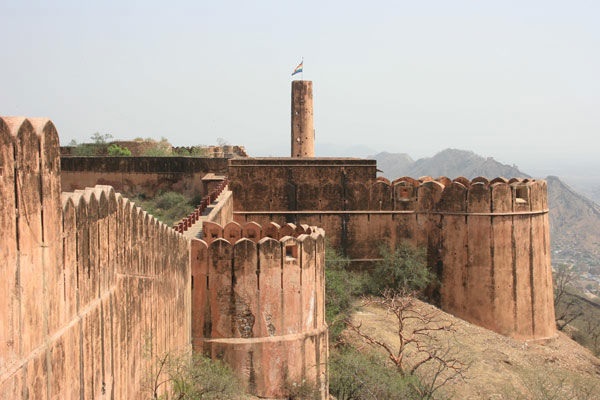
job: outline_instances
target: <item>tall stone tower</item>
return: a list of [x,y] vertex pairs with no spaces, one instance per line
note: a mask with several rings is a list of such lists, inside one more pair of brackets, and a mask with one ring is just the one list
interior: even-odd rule
[[313,113],[313,100],[312,81],[296,80],[292,82],[291,105],[291,157],[314,157],[314,136]]

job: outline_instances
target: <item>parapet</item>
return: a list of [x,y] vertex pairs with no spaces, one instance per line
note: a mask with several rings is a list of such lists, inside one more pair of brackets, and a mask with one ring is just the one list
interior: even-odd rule
[[208,244],[218,239],[223,239],[227,241],[231,244],[235,244],[240,239],[248,239],[257,244],[261,239],[268,238],[279,240],[288,237],[298,238],[301,235],[308,235],[314,237],[315,234],[324,237],[325,233],[323,229],[317,227],[304,224],[296,225],[292,223],[288,223],[282,226],[274,222],[271,222],[264,226],[252,221],[242,224],[232,221],[224,226],[213,222],[207,221],[203,223],[203,240]]
[[416,179],[408,177],[403,177],[390,181],[384,178],[378,178],[371,186],[370,210],[390,210],[443,213],[462,213],[471,214],[475,213],[492,214],[515,213],[547,212],[547,185],[544,180],[524,179],[513,178],[509,180],[501,177],[490,180],[483,177],[479,177],[469,180],[463,177],[459,177],[452,180],[443,176],[435,179],[427,176]]
[[207,209],[220,195],[226,188],[228,184],[228,180],[225,178],[222,182],[217,185],[209,194],[203,197],[199,205],[197,205],[193,212],[179,221],[175,223],[173,227],[177,232],[182,233],[186,231],[196,223],[204,214]]
[[287,391],[291,383],[309,382],[320,389],[322,399],[327,397],[327,326],[325,321],[324,232],[321,228],[289,224],[281,226],[274,223],[262,226],[254,222],[242,224],[231,222],[224,226],[206,221],[203,228],[206,241],[193,239],[191,244],[192,274],[192,332],[194,349],[225,360],[241,377],[246,390],[260,397],[281,398],[289,395]]

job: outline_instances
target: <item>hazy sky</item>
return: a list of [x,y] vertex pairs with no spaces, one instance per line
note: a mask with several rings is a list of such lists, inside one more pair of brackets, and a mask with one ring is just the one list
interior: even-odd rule
[[0,115],[48,116],[56,123],[64,144],[73,139],[83,141],[96,131],[122,139],[138,137],[166,137],[174,144],[213,144],[219,136],[234,144],[245,144],[251,155],[289,155],[290,73],[303,56],[306,80],[313,80],[317,149],[321,154],[333,145],[365,146],[375,151],[405,152],[418,159],[449,147],[471,150],[534,173],[560,168],[600,168],[598,158],[600,127],[600,2],[596,0],[492,1],[475,0],[403,1],[100,1],[0,1]]

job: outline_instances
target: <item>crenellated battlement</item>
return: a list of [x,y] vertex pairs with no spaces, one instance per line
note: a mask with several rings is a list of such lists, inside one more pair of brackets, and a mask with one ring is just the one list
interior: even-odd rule
[[[150,362],[144,358],[142,345],[150,333],[153,354],[169,352],[190,344],[197,350],[228,361],[243,378],[248,391],[263,397],[283,397],[289,382],[312,381],[327,396],[327,331],[324,308],[324,236],[357,262],[369,262],[378,257],[377,246],[407,241],[426,248],[428,264],[440,276],[439,303],[442,308],[464,319],[506,335],[522,339],[545,338],[555,334],[546,181],[533,179],[423,177],[378,178],[375,160],[308,158],[270,159],[233,159],[229,161],[229,191],[225,191],[220,211],[203,216],[203,240],[190,239],[156,220],[109,186],[96,186],[61,194],[61,168],[56,128],[48,119],[0,118],[0,229],[4,234],[0,248],[1,292],[9,294],[0,303],[0,390],[12,397],[27,392],[34,397],[101,397],[104,393],[121,398],[142,398],[141,372]],[[213,197],[209,197],[181,224],[196,226]],[[181,160],[152,160],[150,173],[162,174],[161,168]]]
[[0,302],[0,397],[13,398],[145,398],[144,387],[145,372],[153,368],[153,356],[190,348],[190,245],[188,240],[118,194],[110,186],[98,186],[61,194],[61,170],[57,132],[52,122],[46,119],[14,117],[0,117],[0,230],[3,236],[0,248],[0,291],[6,295]]
[[203,223],[203,240],[210,244],[215,240],[221,238],[226,240],[231,244],[235,244],[238,240],[247,239],[257,243],[264,238],[269,238],[277,240],[287,237],[297,238],[302,235],[308,235],[312,237],[316,234],[323,236],[325,235],[324,229],[304,224],[296,225],[292,223],[288,223],[282,226],[274,222],[270,222],[263,226],[253,221],[250,221],[242,224],[232,221],[223,226],[216,223],[207,221]]
[[[490,180],[484,177],[477,177],[471,180],[464,177],[452,179],[444,176],[436,178],[426,176],[418,178],[402,177],[390,181],[383,177],[376,177],[376,165],[373,160],[316,158],[311,160],[305,159],[283,159],[250,158],[246,159],[233,159],[229,161],[229,187],[234,196],[234,211],[240,213],[269,212],[273,214],[293,212],[333,213],[381,211],[400,212],[436,212],[491,213],[495,214],[547,212],[547,184],[542,180],[497,177]],[[298,222],[292,219],[285,222]]]
[[548,212],[546,191],[548,186],[544,180],[523,179],[513,178],[509,180],[501,177],[490,180],[483,177],[479,177],[469,180],[463,177],[459,177],[452,180],[445,176],[434,179],[428,176],[416,179],[408,177],[402,177],[391,181],[379,176],[371,186],[370,195],[370,210],[410,211],[448,213],[485,214],[496,214],[542,212]]
[[427,263],[440,277],[439,302],[442,308],[469,321],[509,336],[525,339],[549,337],[555,332],[550,261],[547,186],[544,180],[477,177],[473,179],[423,176],[419,178],[402,177],[392,180],[377,176],[376,160],[341,159],[277,159],[257,158],[229,161],[230,188],[234,198],[234,219],[242,225],[248,220],[315,225],[323,227],[331,244],[340,249],[358,265],[368,265],[379,257],[378,246],[385,243],[392,247],[401,242],[407,241],[427,249]]
[[327,350],[327,326],[325,321],[324,276],[324,231],[320,228],[290,224],[282,226],[272,223],[262,226],[254,222],[242,224],[231,222],[224,226],[205,221],[203,230],[206,241],[192,239],[192,332],[194,348],[214,357],[219,356],[232,365],[249,369],[244,378],[246,389],[262,397],[284,397],[286,382],[310,381],[320,388],[323,398],[326,398],[327,378],[326,368]]

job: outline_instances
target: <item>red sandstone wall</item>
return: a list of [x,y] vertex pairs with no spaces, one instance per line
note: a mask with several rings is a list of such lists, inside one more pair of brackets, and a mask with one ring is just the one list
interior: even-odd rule
[[207,220],[213,222],[224,225],[229,222],[233,220],[233,199],[231,191],[225,190],[220,201],[214,205],[214,207],[207,216]]
[[234,194],[234,211],[248,211],[337,210],[362,210],[369,209],[368,202],[369,186],[376,174],[376,160],[319,158],[315,159],[287,158],[248,158],[229,160],[229,171],[230,189]]
[[192,335],[195,350],[226,360],[240,376],[249,392],[262,397],[285,397],[287,385],[304,380],[315,384],[321,389],[321,398],[327,398],[327,330],[324,306],[324,236],[322,230],[305,226],[267,224],[262,226],[252,222],[242,225],[232,222],[224,226],[205,221],[203,232],[206,241],[192,240],[192,274],[194,283],[192,293]]
[[189,196],[199,195],[205,196],[202,179],[208,172],[227,174],[227,160],[223,158],[165,157],[61,157],[61,163],[62,168],[61,181],[63,190],[70,191],[98,185],[109,185],[114,187],[116,191],[133,197],[140,194],[152,197],[162,191],[177,191]]
[[0,118],[0,193],[1,197],[0,228],[2,237],[0,272],[3,297],[0,301],[0,398],[68,399],[75,398],[149,398],[144,389],[145,374],[152,371],[152,355],[185,349],[190,343],[190,299],[189,244],[183,237],[159,222],[107,187],[96,187],[61,196],[58,135],[52,122],[40,119]]
[[[491,181],[479,176],[471,181],[461,177],[455,179],[423,177],[418,180],[402,177],[391,182],[384,178],[375,178],[375,170],[367,162],[352,164],[352,160],[319,159],[300,162],[290,159],[249,159],[230,161],[230,186],[234,195],[234,219],[240,223],[252,220],[262,224],[272,221],[282,224],[289,221],[323,227],[331,244],[342,249],[354,260],[372,260],[378,257],[377,245],[385,241],[391,245],[406,240],[427,248],[428,263],[441,277],[440,301],[442,308],[469,321],[503,334],[525,339],[550,337],[555,331],[551,273],[546,182],[498,178]],[[294,202],[290,202],[290,188],[308,188],[303,191],[297,189]]]

